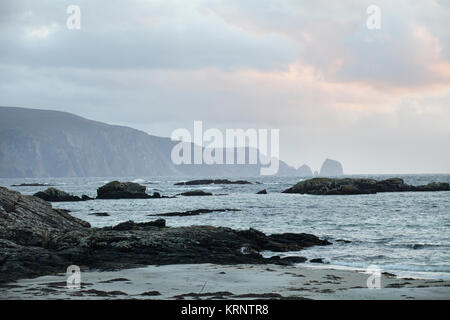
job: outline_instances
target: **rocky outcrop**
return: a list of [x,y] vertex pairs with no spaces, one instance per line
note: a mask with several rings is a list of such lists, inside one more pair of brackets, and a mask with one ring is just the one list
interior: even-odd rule
[[212,196],[213,194],[209,192],[207,192],[200,190],[191,190],[193,191],[189,191],[182,193],[181,193],[177,195],[186,196]]
[[225,179],[204,179],[202,180],[195,180],[183,182],[175,183],[175,185],[200,185],[219,184],[240,184],[238,185],[247,184],[252,184],[251,182],[243,180],[232,181]]
[[339,162],[335,160],[330,159],[326,159],[322,165],[320,171],[319,175],[324,177],[329,176],[340,176],[344,174],[342,164]]
[[[53,209],[50,203],[34,196],[23,195],[17,191],[13,191],[0,186],[0,238],[10,240],[20,244],[30,245],[40,243],[31,239],[42,237],[45,233],[58,232],[63,232],[67,230],[71,230],[90,227],[89,223],[69,215],[66,210]],[[20,234],[16,231],[20,229],[24,232]],[[27,234],[31,236],[28,239]]]
[[209,213],[218,212],[233,212],[242,211],[238,209],[233,209],[227,208],[225,209],[202,209],[190,210],[182,212],[172,212],[157,214],[152,214],[148,216],[191,216]]
[[86,195],[84,195],[80,198],[79,196],[75,196],[68,193],[55,188],[49,188],[44,191],[41,191],[34,194],[34,196],[49,202],[62,202],[81,201],[92,200],[92,198],[91,198]]
[[97,189],[97,199],[112,199],[135,198],[150,198],[153,197],[146,193],[146,187],[141,185],[137,183],[130,182],[126,182],[112,181],[101,187]]
[[286,190],[282,193],[294,193],[320,195],[340,195],[363,194],[373,194],[379,192],[396,192],[419,191],[450,191],[449,183],[435,183],[435,182],[420,186],[414,186],[404,183],[403,179],[397,178],[392,178],[378,181],[373,179],[355,178],[345,178],[341,179],[333,178],[315,178],[303,181]]
[[76,265],[107,270],[153,264],[202,263],[230,264],[235,263],[274,263],[285,264],[293,262],[278,257],[266,259],[259,253],[263,250],[283,252],[300,250],[315,245],[329,245],[328,241],[320,239],[313,235],[292,233],[268,235],[253,229],[239,231],[228,228],[205,226],[197,226],[173,228],[166,227],[163,219],[143,223],[125,222],[113,227],[91,228],[88,223],[71,216],[66,212],[54,209],[48,202],[33,196],[24,196],[17,192],[0,187],[0,282],[4,282],[56,272],[64,272],[69,265]]
[[10,186],[15,187],[28,187],[45,186],[50,186],[49,184],[35,183],[22,183],[20,184],[14,184]]
[[311,169],[308,165],[305,164],[301,166],[297,169],[297,175],[301,177],[312,177],[313,175],[313,173]]
[[255,194],[267,194],[267,190],[265,189],[259,191]]

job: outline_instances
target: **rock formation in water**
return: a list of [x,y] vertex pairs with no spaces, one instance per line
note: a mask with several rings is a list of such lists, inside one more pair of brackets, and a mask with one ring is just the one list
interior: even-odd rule
[[91,228],[89,223],[73,217],[63,210],[53,209],[50,203],[33,196],[27,196],[0,186],[0,283],[47,274],[64,272],[70,264],[106,270],[135,267],[153,264],[208,263],[228,264],[237,263],[271,263],[286,264],[299,261],[300,259],[265,258],[259,253],[264,250],[279,252],[296,251],[315,245],[329,245],[328,240],[322,240],[311,234],[299,234],[289,233],[268,235],[253,229],[239,231],[229,228],[206,226],[197,226],[173,228],[166,227],[163,219],[143,223],[125,222],[113,227]]
[[126,182],[112,181],[97,189],[97,199],[114,199],[147,198],[153,197],[146,193],[146,187],[141,185],[137,183],[130,182]]
[[251,182],[243,180],[231,181],[227,179],[203,179],[199,180],[193,180],[184,182],[180,182],[173,184],[176,185],[200,185],[219,184],[236,184],[240,185],[245,184],[252,184]]
[[44,191],[40,191],[34,194],[34,196],[35,196],[49,202],[62,202],[81,201],[92,200],[92,198],[91,198],[86,195],[82,195],[82,197],[72,195],[68,193],[55,188],[49,188]]
[[298,168],[297,171],[297,176],[304,177],[312,177],[313,175],[313,173],[311,169],[308,165],[304,164]]
[[314,179],[305,180],[298,183],[292,187],[282,192],[285,193],[311,194],[316,195],[341,195],[364,194],[373,194],[379,192],[396,192],[419,191],[450,191],[450,187],[448,183],[439,183],[433,182],[426,185],[418,186],[414,186],[404,183],[403,179],[397,178],[392,178],[378,181],[373,179],[355,178],[345,178],[341,179],[333,178],[312,178]]
[[193,191],[189,191],[178,194],[178,195],[185,196],[212,196],[213,194],[209,192],[206,192],[202,190],[191,190]]
[[344,174],[342,164],[339,162],[335,160],[330,159],[326,159],[322,165],[320,171],[319,175],[324,177],[331,176],[340,176]]

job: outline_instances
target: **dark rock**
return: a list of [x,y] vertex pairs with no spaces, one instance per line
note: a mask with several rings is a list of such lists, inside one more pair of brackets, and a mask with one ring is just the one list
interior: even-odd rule
[[116,278],[112,279],[103,281],[98,282],[100,283],[107,283],[122,282],[130,282],[130,280],[125,278]]
[[68,193],[55,188],[49,188],[44,191],[41,191],[34,194],[34,196],[50,202],[62,202],[79,201],[83,201],[83,199],[77,196],[75,196],[68,194]]
[[83,194],[81,198],[83,201],[92,200],[93,200],[95,199]]
[[322,165],[320,171],[319,175],[322,176],[340,176],[344,174],[343,172],[343,168],[341,163],[335,160],[330,159],[326,159]]
[[340,239],[338,239],[334,241],[339,242],[340,242],[348,244],[348,243],[352,243],[351,242],[350,240]]
[[173,212],[157,214],[152,214],[148,216],[191,216],[208,213],[217,212],[223,212],[232,211],[236,212],[242,210],[236,209],[231,209],[228,208],[224,209],[200,209],[192,210],[181,212]]
[[194,191],[190,191],[178,194],[178,195],[185,196],[211,196],[214,194],[200,190],[192,190]]
[[[309,234],[295,234],[291,233],[267,235],[254,229],[240,231],[229,228],[206,226],[196,226],[172,228],[165,227],[165,220],[161,219],[150,222],[138,223],[128,221],[112,227],[90,228],[88,223],[73,217],[62,211],[53,209],[48,202],[33,196],[24,196],[17,192],[0,187],[0,271],[0,282],[10,282],[16,279],[31,277],[58,272],[73,264],[101,270],[110,270],[154,264],[203,263],[230,264],[261,263],[272,263],[287,264],[288,260],[282,259],[278,261],[264,258],[259,252],[266,250],[279,252],[296,251],[315,245],[327,245],[331,243]],[[248,248],[248,252],[242,252],[242,248]],[[109,291],[108,295],[115,294]]]
[[161,196],[159,192],[154,192],[152,197],[155,198],[161,198]]
[[175,183],[175,185],[199,185],[218,184],[252,184],[251,182],[243,180],[232,181],[225,179],[205,179],[201,180],[195,180],[183,182]]
[[139,295],[143,296],[157,296],[161,295],[161,293],[157,291],[146,291],[148,292],[144,292]]
[[137,183],[130,182],[126,182],[112,181],[101,187],[97,189],[97,199],[112,199],[135,198],[150,198],[153,197],[146,193],[146,187],[141,185]]
[[309,260],[309,262],[314,263],[318,263],[323,264],[324,262],[323,258],[316,258]]
[[104,212],[97,212],[93,213],[88,214],[90,215],[97,216],[101,217],[110,216],[108,213]]
[[51,204],[37,197],[22,195],[18,192],[0,187],[0,271],[0,282],[8,281],[12,279],[35,276],[59,270],[65,270],[67,263],[59,254],[48,249],[53,245],[53,237],[58,234],[67,233],[84,230],[89,230],[90,224],[74,217],[61,210],[56,210],[52,208]]
[[19,184],[14,184],[10,186],[17,187],[29,187],[29,186],[33,187],[40,186],[44,187],[46,186],[50,186],[49,184],[33,183],[23,183]]
[[314,179],[305,180],[298,183],[292,187],[282,192],[285,193],[296,193],[303,194],[326,195],[340,195],[363,194],[373,194],[379,192],[396,192],[419,191],[450,191],[449,183],[433,183],[423,186],[412,186],[404,183],[402,179],[398,178],[394,178],[378,181],[373,179],[357,178],[344,178],[340,179],[336,178],[312,178]]
[[256,194],[267,194],[267,193],[266,189],[264,189],[262,190],[257,192]]
[[418,186],[413,187],[414,191],[446,191],[450,190],[450,185],[447,183],[432,182],[426,185]]
[[149,228],[147,227],[156,227],[161,228],[166,226],[166,221],[163,219],[157,219],[157,220],[149,222],[140,223],[136,223],[130,220],[131,221],[124,222],[117,225],[113,227],[106,227],[111,229],[112,230],[120,231],[133,230],[144,230]]
[[282,258],[278,256],[274,256],[270,258],[271,260],[278,261],[278,263],[284,263],[288,264],[297,263],[303,263],[307,261],[307,258],[299,256],[291,256]]

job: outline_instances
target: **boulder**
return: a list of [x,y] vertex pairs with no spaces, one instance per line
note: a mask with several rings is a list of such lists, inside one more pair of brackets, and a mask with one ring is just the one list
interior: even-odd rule
[[309,260],[309,262],[314,263],[318,263],[323,264],[325,263],[323,258],[316,258]]
[[130,182],[126,182],[112,181],[101,187],[97,189],[97,199],[112,199],[135,198],[151,198],[152,196],[146,193],[146,187],[141,185],[137,183]]
[[140,223],[136,223],[130,220],[119,224],[113,227],[109,227],[113,230],[119,231],[136,230],[145,230],[149,228],[150,227],[155,227],[162,228],[166,226],[166,221],[163,219],[156,219],[158,220],[148,222]]
[[53,209],[50,203],[34,196],[21,195],[19,192],[9,190],[0,186],[0,238],[14,242],[15,244],[41,246],[44,241],[53,233],[71,231],[90,227],[90,224],[74,217],[68,214],[65,210]]
[[209,213],[218,212],[228,212],[232,211],[233,212],[242,211],[238,209],[234,209],[226,208],[224,209],[202,209],[190,210],[182,212],[172,212],[157,214],[152,214],[148,216],[191,216]]
[[299,182],[294,186],[283,191],[283,193],[294,193],[320,195],[341,195],[364,194],[373,194],[379,192],[396,192],[419,191],[450,191],[449,184],[445,183],[433,183],[423,186],[412,186],[404,183],[403,179],[397,178],[392,178],[378,181],[374,179],[358,178],[344,178],[340,179],[336,178],[314,178]]
[[17,187],[34,187],[41,186],[45,187],[46,186],[50,186],[49,184],[35,183],[23,183],[19,184],[14,184],[10,186]]
[[256,194],[267,194],[267,193],[266,189],[264,189],[262,190],[257,192]]
[[190,191],[178,194],[178,195],[185,196],[211,196],[214,194],[207,192],[206,192],[202,190],[194,190]]
[[91,215],[100,217],[103,217],[110,216],[107,212],[96,212],[88,214]]
[[243,180],[232,181],[225,179],[203,179],[201,180],[195,180],[183,182],[175,183],[175,185],[199,185],[218,184],[241,184],[239,185],[246,184],[252,184],[251,182]]
[[77,196],[71,195],[68,193],[55,188],[49,188],[44,191],[41,191],[34,194],[34,196],[42,199],[46,201],[55,202],[62,202],[79,201],[83,201],[92,199],[85,195],[81,198]]

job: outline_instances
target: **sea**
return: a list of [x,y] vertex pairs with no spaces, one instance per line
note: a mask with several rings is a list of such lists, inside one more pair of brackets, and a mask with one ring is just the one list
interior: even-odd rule
[[[54,208],[70,209],[72,215],[87,221],[94,227],[112,226],[125,221],[145,222],[155,220],[158,216],[148,216],[162,213],[200,209],[239,209],[240,211],[215,212],[193,216],[164,217],[167,225],[171,227],[197,225],[209,225],[242,229],[255,228],[267,234],[292,232],[297,233],[310,233],[334,243],[329,246],[316,246],[297,252],[282,253],[262,252],[266,256],[276,255],[285,256],[303,256],[309,259],[322,258],[325,263],[322,267],[355,269],[378,268],[382,271],[406,277],[450,279],[450,192],[416,192],[382,193],[367,195],[345,195],[327,196],[287,194],[280,193],[303,179],[298,177],[259,176],[254,178],[244,177],[227,177],[231,180],[247,180],[254,183],[247,185],[220,185],[174,186],[178,182],[210,177],[141,177],[0,179],[0,185],[19,191],[23,194],[33,194],[47,187],[14,187],[10,185],[25,183],[44,183],[78,196],[85,194],[95,198],[97,188],[113,180],[136,182],[146,186],[148,193],[158,192],[165,196],[173,196],[185,191],[198,189],[213,193],[215,196],[206,196],[146,199],[94,200],[90,201],[53,203]],[[352,175],[347,177],[363,177],[377,179],[400,177],[408,184],[419,185],[431,182],[450,182],[450,174],[425,174],[421,175]],[[255,194],[265,188],[269,194],[261,195]],[[92,213],[105,212],[110,216],[97,216]]]

